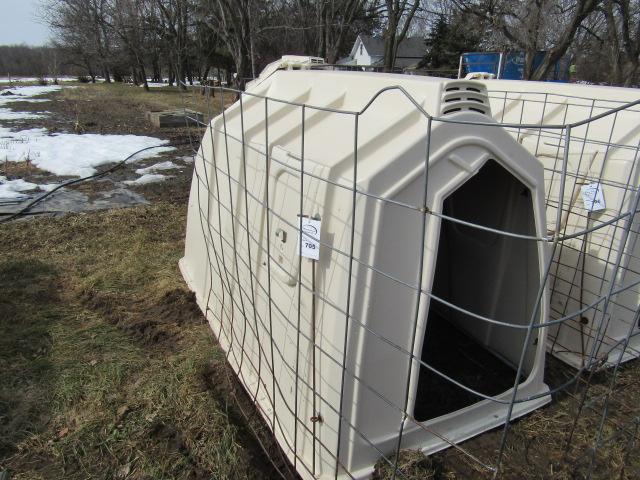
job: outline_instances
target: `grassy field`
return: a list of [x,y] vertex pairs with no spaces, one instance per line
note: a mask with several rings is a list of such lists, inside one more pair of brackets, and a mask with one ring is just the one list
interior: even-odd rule
[[[219,91],[211,90],[216,97],[203,96],[201,87],[191,87],[184,93],[176,87],[166,87],[154,88],[147,92],[142,88],[124,84],[106,84],[102,83],[73,89],[63,89],[60,99],[64,105],[66,114],[72,116],[76,114],[81,127],[94,132],[98,126],[98,133],[138,133],[154,131],[153,127],[143,120],[145,111],[152,111],[187,108],[201,112],[205,115],[205,120],[219,113],[222,105]],[[225,105],[232,101],[233,95],[225,93]]]
[[0,242],[8,248],[0,265],[0,367],[3,379],[0,385],[0,464],[18,479],[49,478],[260,478],[265,469],[252,463],[252,445],[242,445],[242,429],[229,420],[227,400],[215,395],[206,377],[216,371],[211,366],[223,357],[177,271],[177,262],[182,253],[185,207],[160,203],[152,207],[24,222],[0,229]]
[[[230,388],[217,388],[229,381],[223,368],[224,358],[178,271],[177,262],[182,254],[190,171],[166,184],[137,187],[154,205],[99,213],[35,219],[0,226],[0,376],[0,472],[7,469],[13,479],[159,478],[272,478],[272,469],[242,421],[230,410]],[[44,107],[55,115],[28,126],[45,126],[51,130],[72,130],[77,123],[83,132],[150,134],[175,140],[188,136],[182,128],[159,132],[144,121],[144,111],[181,107],[186,96],[173,87],[149,91],[125,85],[83,85],[51,95],[52,103],[16,105],[21,111]],[[188,99],[204,102],[202,95],[189,95]],[[8,174],[23,174],[16,164]]]
[[[224,357],[180,275],[177,263],[182,254],[190,171],[162,184],[137,187],[153,204],[120,210],[32,219],[0,226],[0,472],[7,469],[14,479],[277,479],[277,473],[250,430],[260,424],[244,417],[235,400],[243,395],[227,375]],[[547,479],[564,480],[584,478],[595,430],[608,386],[607,374],[593,377],[586,407],[566,455],[563,449],[584,387],[580,385],[555,396],[552,404],[516,422],[510,435],[503,478],[512,479]],[[177,141],[189,137],[184,129],[158,131],[143,121],[145,110],[179,107],[184,98],[176,88],[144,89],[120,85],[83,85],[51,96],[55,101],[43,105],[55,115],[32,126],[72,130],[77,123],[84,132],[148,134]],[[635,361],[622,368],[605,427],[606,438],[614,438],[597,452],[594,478],[640,479],[637,426],[629,422],[640,415],[637,393],[640,362]],[[491,477],[462,452],[451,449],[428,458],[404,451],[400,463],[409,479],[472,479]],[[463,444],[467,451],[489,462],[494,460],[501,430],[490,432]],[[562,384],[573,372],[549,358],[548,380],[551,386]],[[394,477],[382,464],[376,475],[380,480]],[[203,97],[195,95],[189,108],[202,108]],[[272,449],[267,435],[260,439]],[[628,430],[616,437],[621,427]]]
[[[81,478],[275,478],[275,473],[250,434],[230,394],[223,368],[224,358],[180,276],[176,265],[183,248],[185,206],[159,202],[154,205],[108,212],[31,220],[0,228],[0,241],[7,249],[0,263],[0,368],[3,378],[0,388],[0,468],[11,470],[17,479]],[[587,411],[577,429],[575,448],[563,462],[561,448],[579,397],[565,394],[550,406],[516,423],[507,455],[505,478],[576,478],[598,416]],[[426,460],[417,456],[403,456],[403,465],[416,479],[431,471],[438,473],[434,478],[489,478],[462,453],[451,450]],[[597,478],[638,478],[638,457],[629,453],[628,439],[624,437],[600,452]],[[463,446],[481,458],[493,458],[499,432],[491,432]],[[625,368],[619,384],[635,387],[638,368]],[[613,403],[614,417],[623,417],[637,406]],[[594,387],[594,394],[604,392],[605,381]],[[382,467],[378,478],[392,478]],[[607,433],[614,433],[613,425],[607,424]]]

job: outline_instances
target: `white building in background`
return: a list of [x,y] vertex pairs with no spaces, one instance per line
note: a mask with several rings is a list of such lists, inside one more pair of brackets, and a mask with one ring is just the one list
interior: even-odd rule
[[[377,37],[359,34],[349,55],[338,61],[338,64],[349,65],[376,66],[382,66],[384,59],[384,39]],[[395,63],[395,67],[400,68],[405,68],[414,66],[422,60],[426,51],[424,39],[417,37],[406,38],[400,43],[397,54]]]

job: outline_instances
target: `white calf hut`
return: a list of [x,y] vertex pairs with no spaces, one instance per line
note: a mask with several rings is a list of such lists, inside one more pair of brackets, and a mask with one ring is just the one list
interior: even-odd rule
[[[189,206],[185,255],[179,265],[238,376],[288,458],[303,478],[368,478],[378,460],[399,448],[431,453],[505,423],[514,385],[518,386],[512,419],[548,403],[547,388],[543,382],[545,329],[526,330],[548,316],[543,276],[547,261],[547,245],[534,239],[546,236],[542,165],[501,127],[468,124],[492,122],[485,90],[470,82],[369,73],[272,69],[251,84],[246,94],[208,125],[196,161]],[[300,218],[304,218],[303,245],[297,242]],[[430,122],[424,112],[447,120]],[[313,228],[319,229],[319,243],[314,240]]]
[[[640,356],[640,323],[638,319],[640,300],[640,242],[638,236],[640,221],[637,210],[638,192],[640,185],[639,149],[640,145],[640,105],[634,105],[640,98],[637,89],[543,82],[499,81],[484,81],[489,90],[493,115],[500,122],[521,124],[538,124],[540,128],[508,128],[518,142],[541,161],[545,168],[547,211],[550,235],[558,234],[561,240],[556,252],[552,269],[550,311],[552,319],[568,319],[563,323],[550,328],[548,345],[553,355],[578,368],[606,364],[611,365]],[[554,222],[559,202],[565,152],[567,161],[562,204],[562,220],[558,233]],[[572,124],[567,144],[567,130],[550,126]]]

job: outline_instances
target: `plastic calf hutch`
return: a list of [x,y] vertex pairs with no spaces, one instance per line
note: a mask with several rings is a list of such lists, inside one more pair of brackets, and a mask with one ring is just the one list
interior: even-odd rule
[[[640,106],[634,104],[640,99],[637,89],[540,82],[485,81],[490,93],[493,114],[497,121],[520,125],[508,130],[518,141],[544,164],[545,170],[548,221],[555,218],[562,196],[562,221],[558,233],[561,242],[555,252],[550,282],[551,292],[551,318],[568,320],[550,328],[548,344],[553,355],[578,368],[602,365],[614,365],[619,361],[626,361],[640,356],[640,325],[638,318],[640,299],[640,252],[638,207],[640,127]],[[583,188],[600,194],[593,205],[588,192]],[[555,225],[549,224],[549,235],[555,236]],[[573,125],[569,128],[553,128],[553,125]],[[532,124],[538,124],[540,128],[530,128]]]
[[[196,161],[189,204],[185,255],[179,265],[237,375],[292,464],[303,478],[368,478],[378,461],[393,463],[393,451],[418,448],[428,455],[536,409],[549,401],[547,386],[543,383],[545,330],[534,327],[549,316],[544,278],[548,260],[546,234],[543,169],[539,162],[491,119],[486,91],[473,82],[367,73],[273,69],[252,83],[242,97],[208,125]],[[299,219],[303,218],[302,244],[298,242]],[[319,253],[318,261],[299,255]]]

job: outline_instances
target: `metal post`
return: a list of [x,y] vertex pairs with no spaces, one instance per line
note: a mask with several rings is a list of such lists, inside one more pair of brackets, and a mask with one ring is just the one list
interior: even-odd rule
[[350,238],[348,277],[348,283],[346,305],[345,323],[342,360],[342,368],[340,392],[340,405],[339,409],[336,458],[335,473],[335,480],[337,480],[338,474],[341,444],[343,432],[342,433],[344,402],[344,390],[348,343],[351,305],[352,278],[353,266],[353,259],[355,236],[355,227],[357,192],[357,172],[358,150],[358,130],[359,114],[354,114],[354,134],[353,157],[352,203],[352,216]]
[[[415,344],[421,303],[424,267],[424,258],[427,220],[427,216],[429,209],[427,204],[428,196],[429,165],[432,127],[432,118],[428,116],[427,123],[426,150],[424,164],[424,185],[422,199],[421,230],[421,236],[419,246],[419,250],[420,248],[416,282],[417,286],[411,337],[409,348],[411,352],[415,352],[416,347]],[[392,479],[395,480],[396,476],[405,424],[408,414],[407,410],[410,392],[411,379],[413,371],[414,358],[409,358],[408,367],[404,398],[402,419],[400,425],[396,451],[395,466]]]

